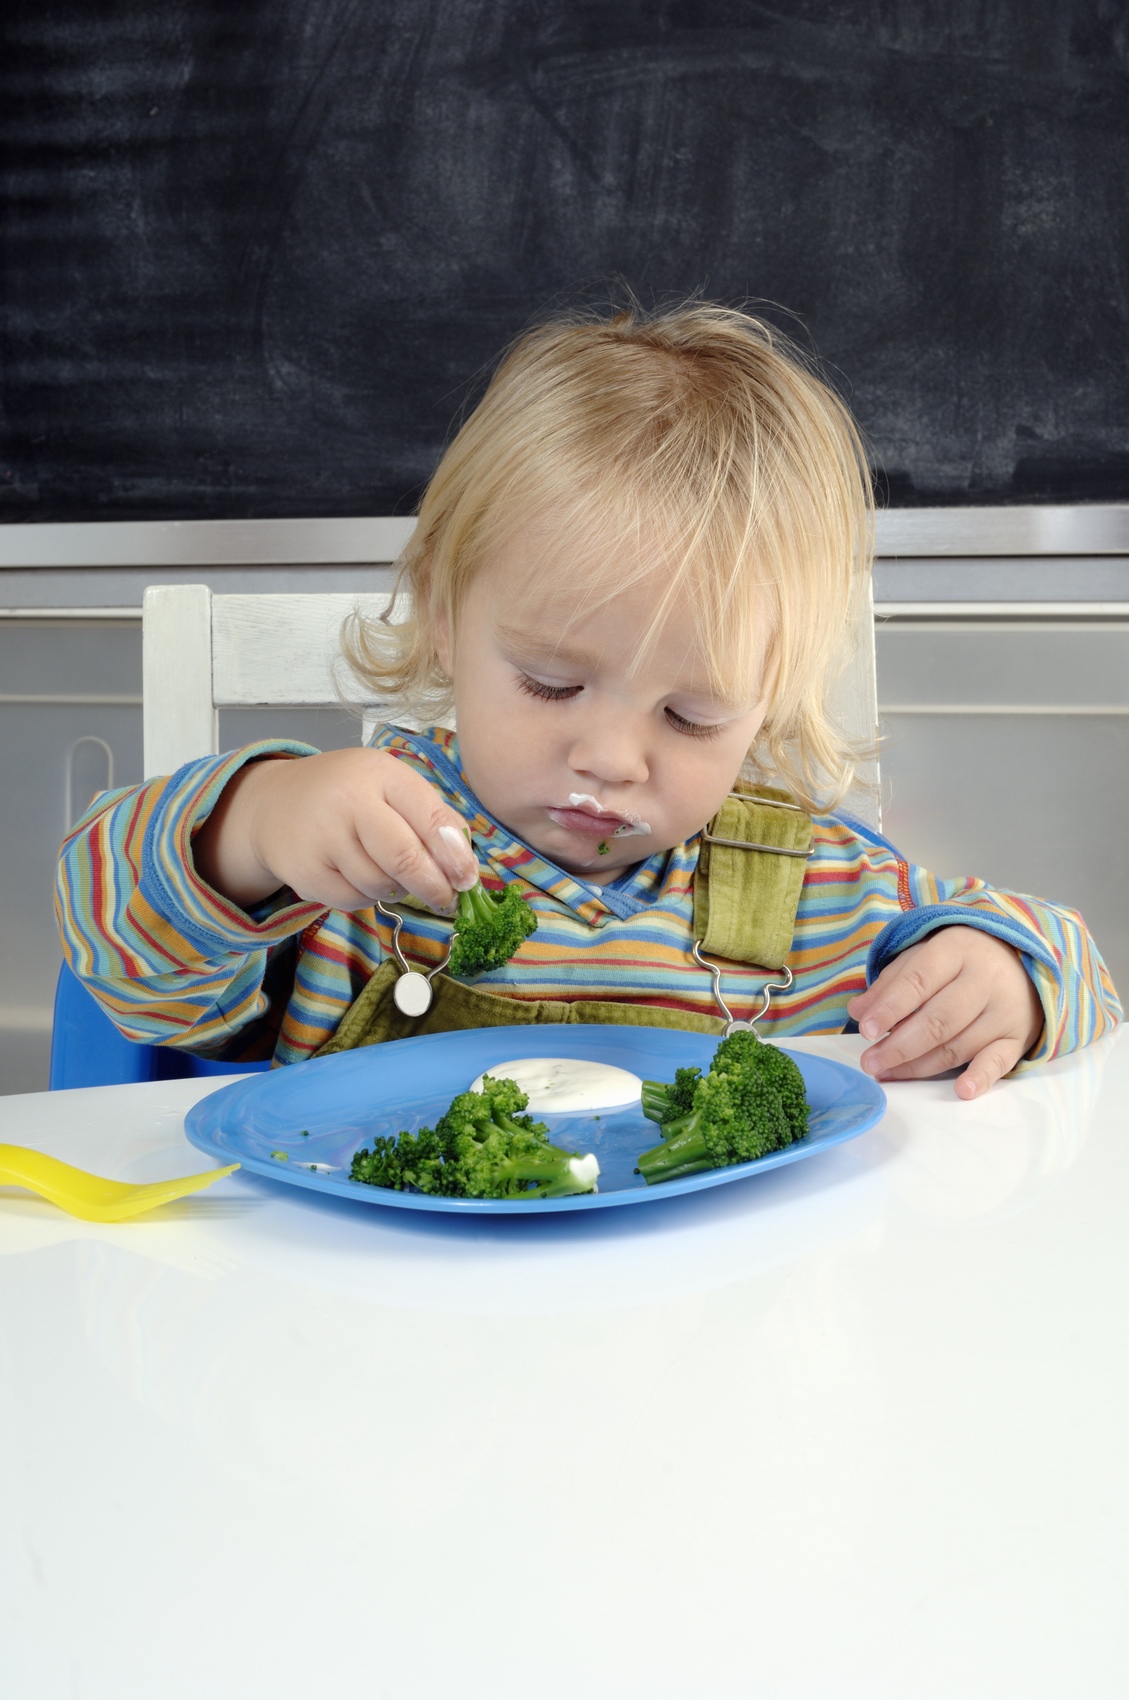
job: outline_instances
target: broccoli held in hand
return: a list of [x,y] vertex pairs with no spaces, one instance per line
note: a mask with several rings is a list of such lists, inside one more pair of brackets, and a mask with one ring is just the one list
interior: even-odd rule
[[523,1114],[529,1099],[512,1080],[484,1076],[482,1091],[460,1093],[433,1129],[373,1140],[372,1150],[360,1150],[353,1158],[350,1178],[369,1184],[451,1197],[545,1199],[595,1191],[599,1168],[594,1154],[582,1156],[551,1145],[545,1125]]
[[637,1168],[649,1184],[760,1158],[805,1136],[808,1124],[808,1107],[801,1072],[786,1054],[760,1042],[752,1032],[739,1032],[720,1043],[705,1077],[695,1068],[679,1069],[672,1084],[644,1082],[642,1096],[643,1113],[660,1124],[664,1142],[641,1155]]
[[448,970],[454,977],[472,977],[502,966],[514,955],[525,938],[536,930],[536,915],[522,897],[516,885],[508,885],[499,893],[489,893],[480,880],[471,890],[460,893],[454,925],[454,944]]

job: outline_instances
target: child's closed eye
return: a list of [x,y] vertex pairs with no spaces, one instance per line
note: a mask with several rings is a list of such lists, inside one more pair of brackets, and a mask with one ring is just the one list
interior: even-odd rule
[[668,722],[674,730],[683,735],[696,738],[709,738],[717,736],[722,729],[721,725],[691,721],[680,715],[674,710],[667,706],[665,713]]
[[[552,684],[523,672],[518,672],[517,679],[518,688],[528,695],[543,701],[562,702],[574,699],[584,690],[583,684],[561,685]],[[669,706],[663,710],[668,723],[679,735],[706,740],[715,737],[722,731],[722,724],[699,722],[687,718]]]
[[579,685],[552,685],[523,673],[519,673],[517,682],[520,689],[527,694],[541,700],[552,701],[563,701],[571,699],[580,693],[584,686]]

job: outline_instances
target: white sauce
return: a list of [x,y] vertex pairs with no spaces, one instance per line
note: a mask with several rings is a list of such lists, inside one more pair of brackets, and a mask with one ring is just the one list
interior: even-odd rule
[[[532,1113],[572,1113],[619,1108],[639,1102],[642,1078],[623,1068],[577,1058],[523,1058],[491,1066],[486,1072],[492,1077],[513,1079],[529,1097],[528,1111]],[[483,1075],[472,1083],[471,1090],[481,1091]]]
[[[609,836],[617,838],[636,835],[649,836],[653,832],[650,824],[635,816],[629,816],[621,825],[614,829]],[[604,812],[597,799],[589,794],[571,793],[568,806],[598,815]]]

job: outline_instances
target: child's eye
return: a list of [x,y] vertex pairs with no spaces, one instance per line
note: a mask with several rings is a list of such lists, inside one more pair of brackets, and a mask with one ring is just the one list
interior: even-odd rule
[[710,738],[716,736],[721,730],[721,725],[694,722],[687,719],[668,707],[665,711],[666,717],[672,728],[683,735],[696,738]]
[[580,685],[556,686],[551,685],[525,674],[518,674],[518,684],[520,689],[531,696],[548,701],[564,701],[575,697],[584,688]]

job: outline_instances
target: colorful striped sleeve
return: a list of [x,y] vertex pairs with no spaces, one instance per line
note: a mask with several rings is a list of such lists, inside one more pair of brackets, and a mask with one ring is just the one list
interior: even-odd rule
[[[231,1054],[236,1035],[250,1042],[256,1024],[278,1025],[292,982],[296,935],[325,915],[324,907],[282,896],[246,912],[207,886],[194,871],[191,835],[209,815],[227,781],[247,762],[264,757],[298,757],[315,752],[305,745],[272,740],[233,753],[190,762],[172,776],[100,796],[62,844],[56,883],[56,908],[66,961],[126,1036],[135,1041]],[[263,987],[269,978],[274,1000]],[[273,1047],[264,1034],[265,1055]]]
[[989,932],[1017,950],[1042,1002],[1046,1026],[1038,1045],[1019,1066],[1021,1070],[1089,1043],[1115,1027],[1123,1012],[1111,976],[1079,913],[1046,901],[992,887],[975,878],[945,880],[913,864],[903,863],[904,912],[885,926],[872,945],[867,960],[867,981],[871,982],[891,958],[946,925],[964,925]]

